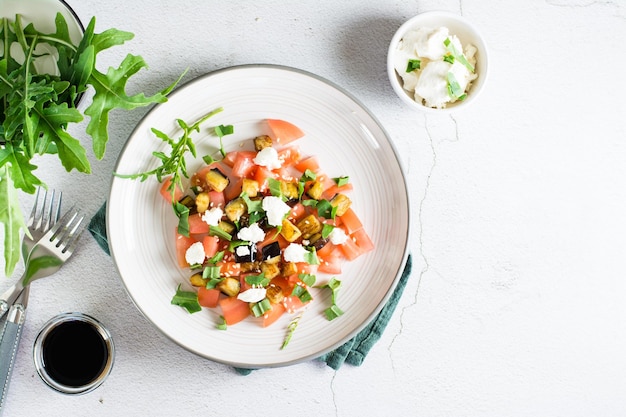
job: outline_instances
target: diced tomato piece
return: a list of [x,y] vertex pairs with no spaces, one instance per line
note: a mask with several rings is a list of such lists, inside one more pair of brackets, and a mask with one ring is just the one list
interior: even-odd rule
[[187,237],[180,234],[176,232],[176,244],[177,260],[180,267],[183,268],[190,267],[185,258],[186,250],[193,244],[197,241],[191,237]]
[[214,308],[218,306],[218,300],[219,302],[221,292],[215,288],[211,289],[208,289],[204,287],[198,287],[198,301],[201,306],[209,308]]
[[253,161],[257,153],[253,151],[238,151],[235,159],[234,164],[232,168],[232,175],[239,178],[248,178],[251,172],[255,169],[256,165]]
[[252,284],[251,286],[247,281],[246,283],[246,277],[251,276],[257,275],[259,274],[249,273],[243,273],[239,275],[240,283],[240,292],[242,292],[252,288]]
[[339,245],[341,251],[347,260],[352,261],[361,255],[364,252],[358,247],[353,239],[349,237],[343,244]]
[[231,167],[233,167],[236,158],[238,153],[237,151],[230,151],[232,152],[228,152],[224,158],[222,160],[223,163]]
[[317,250],[317,255],[322,258],[329,257],[331,253],[332,253],[337,250],[337,247],[329,241],[328,243],[327,243],[321,248]]
[[225,207],[225,197],[223,193],[224,192],[220,192],[213,190],[209,192],[209,200],[210,202],[209,207],[211,208],[218,207],[222,209]]
[[283,149],[278,152],[278,157],[281,162],[283,167],[289,167],[293,166],[299,162],[301,158],[301,154],[299,148],[295,146],[291,146],[293,147],[288,147]]
[[354,240],[356,244],[361,250],[364,253],[371,251],[376,247],[373,242],[369,236],[364,228],[361,229],[353,233],[351,236]]
[[231,297],[221,298],[218,303],[222,310],[222,314],[227,325],[232,325],[237,323],[243,320],[250,315],[250,309],[248,303],[240,300],[235,296]]
[[318,159],[314,155],[306,158],[302,159],[296,164],[295,163],[295,168],[302,173],[303,173],[308,169],[315,173],[319,172],[320,168]]
[[[172,177],[167,177],[163,182],[160,189],[160,193],[167,202],[171,204],[172,202],[172,194],[170,190],[168,190],[172,181]],[[174,190],[174,197],[175,201],[179,201],[183,196],[183,191],[177,185]]]
[[338,187],[336,183],[333,183],[329,188],[324,191],[323,196],[324,198],[328,199],[332,198],[335,194],[340,193],[344,193],[349,192],[353,190],[353,186],[352,183],[344,184],[346,185],[339,186]]
[[257,166],[252,179],[256,180],[259,184],[261,193],[262,192],[266,191],[268,187],[268,178],[272,178],[276,179],[277,175],[270,170],[265,167],[261,166]]
[[362,223],[359,218],[356,214],[352,209],[353,208],[349,208],[343,215],[339,217],[341,219],[341,223],[349,235],[350,235],[362,229],[363,227]]
[[262,327],[268,327],[279,319],[286,310],[285,306],[281,303],[276,304],[272,304],[271,309],[263,314]]
[[227,201],[230,201],[238,197],[241,193],[242,189],[243,179],[240,178],[233,180],[232,179],[226,189],[223,192],[224,199]]
[[272,136],[276,141],[279,145],[285,145],[291,142],[304,136],[304,132],[299,128],[292,123],[277,119],[268,119],[267,121],[270,128],[272,132]]
[[306,209],[304,205],[299,202],[293,206],[288,215],[288,219],[291,221],[296,221],[303,217],[305,213]]
[[199,213],[194,213],[196,214],[189,215],[189,230],[190,234],[203,234],[209,232],[209,225],[203,221]]
[[336,275],[341,274],[342,268],[341,268],[343,260],[343,256],[336,251],[329,255],[331,256],[323,257],[325,258],[320,257],[320,264],[318,267],[318,272],[328,274],[334,274]]
[[233,261],[222,261],[215,264],[220,267],[220,273],[222,276],[231,277],[239,276],[240,272],[240,264]]
[[305,302],[304,304],[297,296],[287,296],[289,297],[285,297],[282,303],[288,313],[292,313],[300,309],[305,306]]
[[208,236],[208,235],[203,238],[203,241],[202,241],[206,257],[209,258],[213,257],[218,252],[220,240],[217,236]]

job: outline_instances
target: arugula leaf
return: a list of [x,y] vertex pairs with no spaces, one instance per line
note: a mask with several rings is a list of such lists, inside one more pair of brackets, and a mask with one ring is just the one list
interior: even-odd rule
[[19,260],[19,251],[12,248],[19,248],[20,242],[20,229],[27,231],[25,222],[19,206],[17,196],[17,192],[8,173],[8,166],[5,164],[0,170],[0,200],[8,202],[0,206],[0,222],[5,225],[4,242],[5,273],[7,276],[11,274]]
[[[108,138],[109,112],[116,108],[128,110],[166,101],[166,97],[183,76],[167,87],[151,96],[140,94],[128,96],[124,90],[130,78],[147,65],[141,57],[129,54],[117,68],[110,68],[105,75],[96,69],[97,55],[103,50],[120,45],[133,38],[133,33],[112,29],[95,34],[95,17],[90,20],[78,45],[73,44],[65,17],[59,13],[55,17],[54,33],[39,32],[32,23],[24,27],[21,15],[0,18],[0,123],[0,175],[5,203],[1,207],[0,223],[4,226],[5,250],[5,273],[10,276],[17,262],[15,255],[19,253],[19,232],[24,228],[23,221],[17,221],[14,215],[19,209],[17,189],[32,195],[38,186],[46,186],[35,174],[37,166],[30,161],[37,155],[55,154],[67,172],[74,170],[84,173],[91,173],[91,167],[84,148],[80,141],[68,132],[69,124],[81,122],[86,114],[90,119],[86,132],[91,138],[95,156],[100,160],[104,155]],[[42,56],[35,52],[41,43],[57,50],[48,56],[56,60],[58,75],[37,73],[34,61]],[[93,89],[95,95],[83,114],[77,108],[78,101],[89,88]]]
[[198,297],[196,292],[192,291],[184,291],[180,289],[181,286],[180,283],[176,290],[176,292],[171,301],[171,305],[177,305],[184,308],[191,314],[201,311],[201,307],[198,301]]

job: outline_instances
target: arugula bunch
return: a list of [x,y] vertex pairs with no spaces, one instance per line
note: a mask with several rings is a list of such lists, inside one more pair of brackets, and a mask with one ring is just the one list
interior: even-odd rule
[[[126,94],[126,84],[130,78],[147,65],[142,57],[128,54],[117,68],[110,67],[105,74],[96,69],[96,57],[103,50],[123,44],[135,36],[131,33],[111,28],[101,33],[95,33],[95,17],[91,19],[78,46],[73,44],[65,18],[60,13],[55,16],[55,33],[42,33],[31,24],[24,27],[19,14],[12,20],[0,17],[0,149],[0,222],[4,227],[5,275],[11,275],[19,259],[20,229],[28,233],[18,201],[18,189],[31,194],[45,184],[35,173],[37,166],[31,161],[36,155],[55,154],[67,172],[74,170],[89,174],[91,170],[85,147],[68,132],[68,124],[80,122],[85,118],[77,106],[82,94],[91,89],[94,96],[84,112],[90,119],[85,132],[91,137],[94,155],[98,160],[103,158],[108,140],[109,112],[115,108],[130,110],[138,107],[167,101],[167,96],[181,78],[166,88],[149,97],[141,93],[130,96]],[[54,48],[58,75],[37,73],[34,62],[40,58],[37,47],[43,44]],[[17,44],[20,54],[14,53]]]

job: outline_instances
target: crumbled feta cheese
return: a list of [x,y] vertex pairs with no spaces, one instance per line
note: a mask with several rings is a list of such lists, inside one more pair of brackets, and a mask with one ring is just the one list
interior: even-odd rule
[[266,296],[266,288],[256,288],[254,287],[249,289],[238,294],[237,298],[242,301],[251,303],[256,302],[263,300]]
[[250,254],[250,250],[248,246],[242,245],[243,246],[239,246],[236,248],[236,252],[237,256],[242,257]]
[[345,243],[348,238],[346,234],[341,228],[335,227],[331,232],[328,237],[333,245],[341,245]]
[[223,211],[220,207],[215,207],[208,210],[206,210],[202,216],[202,220],[206,223],[212,226],[217,226],[219,223],[223,215]]
[[[265,238],[265,233],[262,229],[256,222],[251,225],[243,228],[238,232],[237,236],[239,239],[253,243],[262,242]],[[243,254],[239,256],[244,256]]]
[[258,152],[256,156],[253,160],[254,163],[261,166],[264,166],[271,170],[276,169],[281,167],[281,163],[278,157],[278,152],[272,147],[267,147]]
[[282,221],[284,216],[292,209],[278,197],[272,196],[268,196],[263,199],[262,204],[263,209],[267,215],[268,223],[273,226],[278,226],[282,225]]
[[191,245],[187,250],[185,254],[185,259],[189,265],[203,264],[206,256],[202,242],[196,242]]
[[292,243],[284,249],[283,255],[284,261],[289,262],[297,262],[295,263],[305,262],[305,256],[308,252],[301,244]]

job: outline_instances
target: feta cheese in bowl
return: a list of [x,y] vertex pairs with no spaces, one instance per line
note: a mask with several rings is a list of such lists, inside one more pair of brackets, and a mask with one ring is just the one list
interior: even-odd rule
[[413,107],[428,112],[448,112],[465,107],[474,100],[484,85],[487,75],[487,50],[481,37],[475,29],[460,16],[445,12],[427,12],[410,19],[398,29],[390,44],[387,64],[389,77],[394,90],[403,101]]

